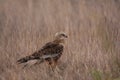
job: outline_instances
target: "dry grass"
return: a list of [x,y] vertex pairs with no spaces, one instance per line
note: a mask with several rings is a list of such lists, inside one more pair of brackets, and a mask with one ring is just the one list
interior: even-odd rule
[[[56,80],[120,80],[120,0],[0,0],[0,80]],[[65,49],[64,53],[60,60],[58,67],[60,69],[59,73],[55,72],[50,74],[48,68],[45,64],[38,65],[30,68],[21,69],[21,65],[16,65],[16,60],[33,52],[43,46],[47,42],[52,40],[54,35],[57,31],[62,31],[66,32],[69,36],[69,38],[66,42]]]

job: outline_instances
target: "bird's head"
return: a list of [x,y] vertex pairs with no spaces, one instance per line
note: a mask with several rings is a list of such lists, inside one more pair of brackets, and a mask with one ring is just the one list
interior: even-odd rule
[[55,42],[60,43],[64,43],[64,40],[69,37],[65,34],[67,33],[61,32],[57,32],[55,35]]

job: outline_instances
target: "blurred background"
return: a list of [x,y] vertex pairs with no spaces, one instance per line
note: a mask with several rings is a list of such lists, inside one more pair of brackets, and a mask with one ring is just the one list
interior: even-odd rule
[[[120,80],[120,0],[0,0],[0,80],[56,80]],[[59,67],[60,71],[55,73],[50,74],[47,65],[43,63],[39,65],[28,68],[22,69],[21,66],[16,64],[16,61],[20,58],[30,54],[39,49],[47,42],[52,41],[55,33],[60,31],[63,31],[68,34],[69,38],[66,40],[64,52],[59,62],[58,69]]]

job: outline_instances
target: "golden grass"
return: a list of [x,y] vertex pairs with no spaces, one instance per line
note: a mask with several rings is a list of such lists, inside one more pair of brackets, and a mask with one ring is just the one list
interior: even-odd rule
[[[119,0],[63,0],[0,0],[0,80],[57,80],[120,80],[120,41],[120,18],[119,13],[120,15],[120,9]],[[17,65],[16,63],[17,59],[30,54],[42,47],[45,43],[53,39],[54,34],[59,31],[63,31],[67,33],[69,37],[65,45],[65,50],[60,60],[60,64],[58,65],[59,71],[57,72],[50,73],[46,64],[42,64],[35,66],[22,69],[22,65]]]

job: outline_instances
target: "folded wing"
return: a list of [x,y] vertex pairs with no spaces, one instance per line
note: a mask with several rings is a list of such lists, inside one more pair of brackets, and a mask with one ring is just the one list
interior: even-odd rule
[[31,60],[46,60],[50,58],[58,58],[59,55],[60,57],[63,51],[63,46],[62,45],[51,42],[48,43],[44,45],[46,46],[43,46],[40,50],[33,53],[33,54],[22,58],[17,61],[19,63],[23,63],[27,62]]

